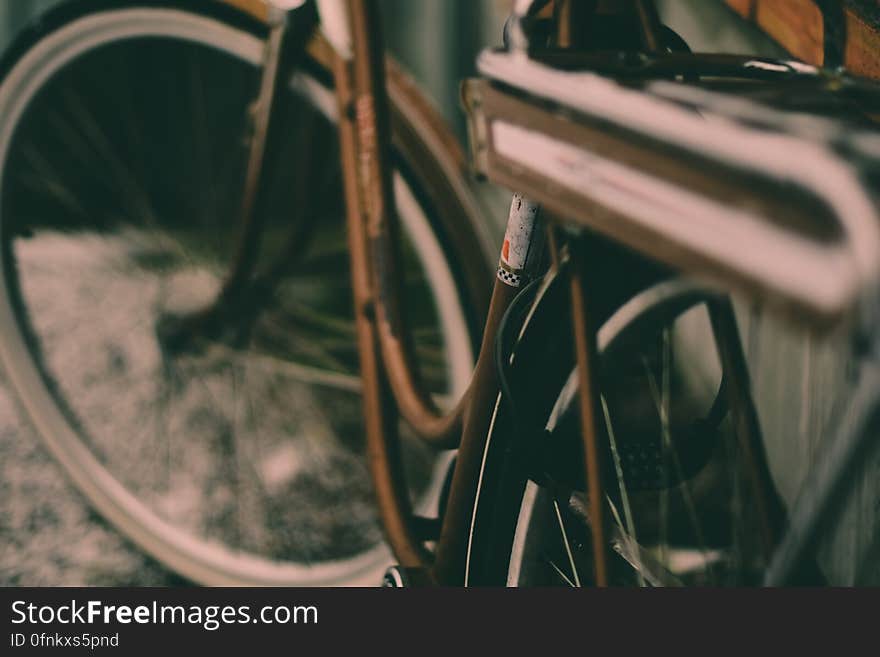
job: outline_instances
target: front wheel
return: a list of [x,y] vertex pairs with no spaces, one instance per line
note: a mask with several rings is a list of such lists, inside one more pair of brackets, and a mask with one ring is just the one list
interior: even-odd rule
[[[0,86],[0,238],[3,282],[0,291],[0,353],[11,382],[50,451],[97,510],[139,546],[175,571],[199,583],[235,585],[379,584],[390,555],[382,539],[366,465],[332,80],[326,63],[310,55],[288,83],[279,106],[280,138],[271,144],[260,207],[261,243],[258,264],[234,299],[220,295],[235,257],[249,111],[257,86],[266,27],[215,2],[111,2],[67,4],[19,42],[8,57]],[[475,231],[475,207],[446,140],[410,85],[392,69],[394,187],[405,238],[403,291],[410,305],[418,357],[433,392],[447,401],[464,390],[470,374],[477,316],[469,311],[486,293],[473,282],[490,279]],[[429,451],[403,429],[404,458],[416,509],[434,511],[450,457]]]

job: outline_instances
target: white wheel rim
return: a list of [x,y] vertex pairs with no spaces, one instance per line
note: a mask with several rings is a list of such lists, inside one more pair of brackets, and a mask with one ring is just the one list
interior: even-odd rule
[[[310,565],[277,562],[230,550],[222,545],[195,538],[163,520],[125,489],[95,458],[65,420],[32,359],[14,313],[8,290],[5,285],[0,286],[0,354],[10,379],[40,436],[77,486],[105,518],[146,551],[178,573],[199,583],[213,585],[378,585],[392,555],[386,545],[380,545],[353,558]],[[221,50],[256,65],[263,53],[260,39],[211,18],[168,8],[136,8],[113,10],[77,19],[43,39],[14,66],[0,86],[0,162],[6,162],[13,132],[32,98],[57,71],[78,56],[101,45],[135,37],[172,37]],[[420,254],[441,320],[453,394],[458,395],[467,385],[473,360],[463,309],[441,248],[426,216],[399,174],[395,179],[395,194],[400,206],[400,219]],[[438,459],[432,481],[418,511],[426,512],[435,507],[451,455]],[[315,106],[331,112],[334,104],[316,99]]]

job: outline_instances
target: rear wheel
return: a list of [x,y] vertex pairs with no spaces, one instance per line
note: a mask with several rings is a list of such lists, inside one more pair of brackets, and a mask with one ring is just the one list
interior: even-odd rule
[[[18,49],[0,84],[0,232],[4,279],[0,295],[0,349],[7,372],[38,431],[79,488],[103,515],[154,557],[188,578],[207,584],[285,585],[378,584],[390,557],[381,535],[365,461],[358,371],[331,77],[322,63],[309,58],[290,81],[278,110],[284,127],[272,149],[259,211],[263,224],[259,263],[238,295],[218,300],[236,253],[249,106],[256,92],[264,29],[243,17],[217,9],[216,3],[146,6],[107,1],[82,12],[66,7]],[[476,246],[473,203],[429,116],[408,99],[414,91],[393,73],[390,80],[394,117],[394,187],[404,234],[405,288],[423,372],[441,401],[452,402],[469,380],[475,319],[467,310],[484,293],[470,284],[486,263]],[[404,455],[416,509],[429,513],[436,504],[450,458],[427,450],[403,428]]]
[[[646,288],[607,316],[598,333],[601,443],[608,538],[612,549],[610,583],[623,586],[734,585],[757,584],[767,563],[756,510],[768,501],[756,498],[749,484],[751,463],[744,458],[729,421],[727,386],[713,343],[715,338],[707,307],[716,297],[686,282],[672,279]],[[547,289],[517,349],[507,377],[512,400],[491,435],[472,532],[469,572],[471,584],[588,586],[594,581],[591,530],[583,473],[583,456],[578,407],[578,379],[569,347],[548,352],[545,344],[572,344],[565,327],[570,325],[566,277],[562,276]],[[546,392],[528,386],[539,378]],[[527,399],[530,411],[520,409]]]

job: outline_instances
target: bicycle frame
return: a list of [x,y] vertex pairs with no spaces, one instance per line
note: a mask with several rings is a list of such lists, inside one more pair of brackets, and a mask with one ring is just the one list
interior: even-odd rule
[[[465,583],[471,526],[486,445],[500,398],[497,374],[491,356],[499,322],[518,290],[504,274],[505,252],[494,286],[472,383],[456,407],[445,415],[438,413],[420,382],[396,285],[397,257],[397,232],[387,164],[388,112],[384,89],[384,56],[376,3],[370,0],[349,0],[351,60],[338,56],[334,70],[340,113],[345,119],[340,127],[346,180],[349,234],[365,404],[368,450],[377,496],[388,538],[403,567],[421,574],[416,578],[450,586]],[[598,443],[598,387],[596,379],[597,343],[587,277],[576,251],[570,277],[574,343],[579,375],[579,400],[596,584],[603,587],[608,581],[608,543]],[[424,440],[447,447],[457,445],[459,452],[433,563],[421,545],[424,538],[413,518],[396,452],[394,426],[395,404],[401,415]],[[770,509],[762,509],[765,543],[768,554],[780,524],[780,513],[762,454],[755,412],[750,397],[730,399],[738,410],[740,441],[758,464],[755,485],[762,499],[770,499]],[[583,3],[565,0],[556,4],[557,41],[562,49],[580,46]],[[712,314],[725,329],[732,347],[721,354],[740,379],[745,368],[740,347],[730,332],[729,307],[721,307]],[[635,2],[642,28],[641,40],[648,49],[657,48],[659,23],[651,2]],[[512,207],[508,233],[515,233],[521,220]],[[553,261],[559,263],[563,256],[554,246]]]
[[[337,33],[337,55],[334,68],[337,98],[341,116],[340,133],[357,323],[369,460],[386,535],[403,568],[420,573],[425,581],[450,585],[464,583],[471,523],[486,442],[499,399],[499,384],[491,354],[499,322],[518,290],[505,270],[507,253],[503,252],[485,323],[481,347],[470,386],[454,409],[444,414],[437,410],[421,383],[414,359],[396,280],[398,236],[388,163],[389,116],[384,81],[384,55],[377,5],[373,0],[348,0],[349,39],[339,38],[339,23],[330,30]],[[459,450],[433,564],[422,545],[427,536],[419,534],[417,521],[413,518],[396,450],[395,409],[424,440],[443,447],[458,446]],[[595,329],[587,320],[586,285],[578,272],[572,278],[575,342],[581,379],[581,411],[593,524],[593,539],[598,585],[607,583],[606,548],[596,434],[596,389],[592,364],[596,360]],[[560,23],[560,38],[572,44],[579,16],[570,7]],[[523,218],[515,201],[509,223],[514,232]]]
[[[323,38],[300,39],[285,56],[296,62],[296,48],[304,48],[333,71],[339,119],[338,125],[357,339],[363,389],[363,405],[368,459],[383,527],[392,550],[404,568],[425,574],[425,581],[461,584],[464,552],[482,456],[481,441],[485,438],[498,388],[491,350],[498,324],[517,290],[497,282],[491,298],[480,353],[470,386],[454,408],[446,413],[438,409],[422,382],[415,361],[396,274],[399,270],[399,235],[388,156],[390,141],[390,119],[385,77],[385,53],[380,31],[378,6],[374,0],[316,0]],[[305,32],[295,21],[304,14],[307,29],[313,29],[314,14],[301,13],[305,0],[223,0],[269,24],[270,31],[264,56],[261,90],[254,105],[253,128],[242,212],[242,234],[237,262],[224,286],[224,294],[234,294],[239,282],[249,276],[260,228],[252,212],[271,120],[273,92],[284,70],[279,66],[286,32]],[[438,448],[460,448],[433,571],[429,572],[432,560],[423,542],[437,539],[439,522],[414,517],[398,452],[397,415],[407,421],[419,437]]]
[[423,439],[442,447],[460,446],[430,580],[446,584],[462,583],[464,553],[482,457],[482,449],[499,386],[490,353],[498,323],[517,290],[496,280],[486,321],[483,342],[470,387],[456,407],[445,415],[437,410],[418,377],[395,274],[398,269],[398,235],[388,163],[389,116],[384,81],[384,53],[376,3],[369,0],[349,1],[352,58],[336,57],[334,69],[337,97],[341,115],[340,136],[348,217],[347,221],[353,280],[369,460],[383,523],[390,543],[403,568],[426,569],[430,563],[419,531],[411,510],[396,448],[395,403],[401,415]]
[[[465,582],[471,527],[486,444],[499,402],[499,384],[491,353],[500,321],[518,290],[500,268],[494,285],[473,377],[466,393],[452,410],[444,413],[435,406],[419,377],[397,282],[399,239],[388,164],[389,114],[384,78],[385,63],[377,3],[373,0],[319,1],[324,30],[333,45],[333,67],[340,120],[339,127],[347,212],[347,220],[361,375],[364,386],[364,411],[369,463],[386,536],[402,567],[410,573],[413,580],[456,586]],[[579,401],[590,507],[593,551],[597,585],[608,584],[606,525],[597,439],[596,327],[592,324],[587,276],[574,256],[571,277],[572,328],[579,375]],[[396,423],[398,412],[422,439],[439,447],[459,449],[439,536],[436,524],[413,517],[397,448]],[[555,6],[558,42],[563,49],[578,47],[582,34],[584,4],[573,0],[560,0]],[[656,48],[658,23],[652,2],[635,2],[642,28],[641,40],[648,49]],[[428,539],[438,539],[433,557],[423,548]],[[509,224],[515,231],[521,218],[512,209]],[[552,247],[554,263],[564,258],[557,247]]]
[[[774,144],[787,159],[785,178],[827,207],[842,236],[839,240],[751,229],[749,242],[768,245],[759,256],[767,265],[764,272],[749,271],[743,260],[689,261],[690,256],[704,257],[710,247],[689,254],[680,249],[665,260],[677,268],[689,269],[720,283],[724,289],[737,287],[798,315],[798,320],[820,329],[845,317],[855,320],[854,349],[867,358],[868,369],[850,406],[856,420],[852,428],[836,431],[829,437],[824,462],[832,465],[811,471],[788,522],[768,469],[744,356],[731,303],[723,299],[707,304],[721,361],[731,384],[727,390],[739,447],[749,465],[750,485],[761,505],[758,509],[765,557],[773,556],[763,582],[770,585],[788,584],[799,568],[811,569],[807,558],[821,534],[840,511],[865,455],[878,447],[874,439],[880,409],[876,380],[877,334],[878,228],[877,213],[853,167],[827,150],[813,149],[808,129],[803,144],[794,139]],[[635,3],[642,29],[642,47],[648,52],[629,68],[619,57],[557,49],[531,49],[520,28],[532,2],[517,3],[510,31],[514,54],[484,53],[477,67],[486,78],[467,86],[464,96],[470,110],[472,143],[478,170],[494,181],[531,194],[557,212],[661,261],[668,243],[656,232],[644,244],[637,244],[639,229],[631,221],[603,220],[608,207],[583,190],[585,178],[567,189],[565,168],[578,169],[577,144],[589,144],[590,153],[601,157],[586,160],[598,170],[608,131],[600,129],[589,136],[576,131],[592,127],[573,119],[579,103],[603,102],[600,87],[623,89],[594,75],[596,88],[581,86],[559,69],[580,67],[620,77],[647,72],[688,77],[733,74],[745,78],[770,77],[773,70],[789,70],[795,75],[818,76],[819,70],[796,63],[761,62],[755,59],[726,56],[657,53],[658,40],[649,35],[659,24],[648,3]],[[670,116],[662,118],[662,104],[649,108],[641,104],[640,93],[623,93],[593,115],[604,127],[613,122],[617,110],[626,108],[628,130],[639,124],[671,128]],[[745,114],[750,121],[775,129],[787,128],[788,118],[769,109],[737,107],[730,115]],[[524,140],[506,150],[492,141],[498,124],[539,140],[530,149]],[[725,116],[729,99],[695,91],[687,98]],[[772,271],[774,262],[796,264],[803,280],[795,282]],[[555,169],[534,154],[555,141],[559,167]],[[643,162],[650,157],[641,148],[633,161],[621,154],[628,148],[619,143],[612,147],[616,161]],[[546,110],[547,101],[565,96],[574,101],[556,115]],[[830,144],[846,143],[848,139],[840,129],[824,123]],[[769,203],[765,217],[785,216],[787,209]],[[836,284],[836,293],[824,297],[818,292],[823,281]],[[687,143],[692,135],[685,130],[664,143]],[[754,190],[727,195],[729,203],[741,195],[756,203]],[[690,126],[710,137],[712,132],[698,118]],[[671,93],[663,98],[685,100],[672,91],[674,84],[658,85]],[[522,101],[531,94],[543,99],[544,105]],[[679,224],[685,212],[666,221],[666,227]],[[675,158],[666,162],[666,172],[681,165]],[[697,174],[684,186],[700,189]],[[736,148],[733,138],[718,152]],[[753,158],[754,170],[761,171],[764,163]],[[581,376],[587,364],[579,352]],[[807,253],[799,253],[799,241],[808,246]],[[739,251],[728,242],[725,247],[730,254]],[[559,68],[542,67],[541,61],[555,64]],[[601,181],[590,180],[590,187],[601,186]],[[582,398],[588,380],[580,383]],[[572,308],[581,316],[575,297]],[[591,493],[594,474],[588,473]],[[582,414],[589,405],[582,400]]]
[[[385,53],[380,31],[378,6],[374,0],[316,0],[324,38],[293,44],[293,48],[306,48],[321,61],[331,63],[339,112],[339,133],[357,336],[361,373],[368,458],[383,526],[393,551],[404,568],[427,573],[432,560],[423,542],[437,539],[439,522],[413,516],[397,447],[398,413],[423,440],[439,448],[460,448],[434,565],[426,580],[445,583],[461,583],[468,532],[485,439],[499,388],[490,349],[500,321],[517,289],[496,281],[485,322],[483,342],[470,386],[457,405],[446,413],[438,408],[424,386],[417,367],[397,279],[399,264],[399,235],[389,163],[390,118],[385,78]],[[224,294],[234,295],[239,283],[249,275],[260,229],[252,211],[270,127],[273,91],[278,83],[283,55],[296,62],[297,52],[282,54],[285,32],[304,32],[296,22],[303,0],[272,0],[266,3],[249,0],[224,0],[270,24],[261,89],[254,107],[251,150],[245,186],[240,253],[224,288]]]
[[[333,47],[323,54],[332,60],[337,103],[347,220],[368,457],[386,537],[400,563],[414,582],[459,586],[465,582],[471,526],[487,441],[500,399],[499,382],[491,353],[500,321],[519,290],[504,275],[507,254],[502,253],[500,270],[491,294],[478,356],[470,386],[453,409],[439,410],[421,381],[399,289],[399,236],[389,163],[390,117],[385,85],[385,60],[377,0],[318,0],[323,30]],[[587,277],[579,256],[584,238],[571,240],[569,254],[563,253],[551,230],[550,251],[555,267],[564,259],[569,260],[574,343],[579,380],[579,401],[596,584],[605,585],[608,579],[608,545],[597,437],[596,334]],[[728,389],[738,439],[755,474],[752,485],[765,508],[759,509],[766,554],[770,555],[786,520],[766,466],[754,402],[748,393],[748,375],[731,305],[723,300],[709,308],[714,329],[719,338],[719,356],[735,382]],[[439,523],[413,516],[397,447],[397,417],[402,417],[423,440],[439,448],[459,448],[445,510]],[[597,4],[566,0],[555,0],[553,7],[559,58],[581,45],[585,5]],[[658,52],[661,27],[652,1],[632,0],[640,28],[639,40],[647,52]],[[509,36],[515,49],[524,45],[516,19]],[[527,0],[516,3],[514,18],[521,18],[534,3]],[[304,3],[276,1],[276,9],[286,10]],[[516,227],[523,218],[512,209],[508,225]],[[424,547],[428,540],[437,541],[433,556]],[[228,0],[240,6],[255,4],[250,0]]]

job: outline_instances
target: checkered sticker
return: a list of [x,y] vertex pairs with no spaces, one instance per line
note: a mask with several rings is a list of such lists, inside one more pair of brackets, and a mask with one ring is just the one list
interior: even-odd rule
[[522,277],[516,273],[510,272],[500,265],[497,271],[498,278],[503,282],[513,287],[519,287],[521,283]]

